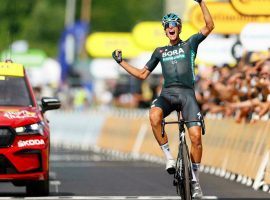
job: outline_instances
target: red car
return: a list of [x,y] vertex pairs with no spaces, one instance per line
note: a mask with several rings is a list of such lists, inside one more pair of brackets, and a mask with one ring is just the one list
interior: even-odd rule
[[61,105],[59,100],[56,98],[42,98],[40,104],[38,104],[24,68],[22,65],[10,62],[0,62],[0,181],[10,181],[16,186],[26,186],[26,191],[28,195],[40,195],[44,196],[49,194],[49,164],[50,142],[50,131],[48,121],[44,115],[47,110],[58,109]]

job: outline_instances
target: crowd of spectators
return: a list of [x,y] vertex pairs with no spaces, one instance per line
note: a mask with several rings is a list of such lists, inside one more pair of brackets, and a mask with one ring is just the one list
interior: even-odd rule
[[[268,52],[245,52],[241,59],[234,65],[225,64],[222,66],[205,66],[201,64],[197,66],[197,76],[195,87],[196,97],[204,115],[219,117],[231,117],[235,118],[236,122],[253,122],[260,119],[265,120],[270,119],[270,48]],[[131,108],[145,108],[149,109],[153,100],[159,95],[163,83],[162,75],[151,75],[148,80],[141,82],[137,80],[121,81],[111,90],[113,95],[112,106]],[[125,75],[126,79],[131,77],[129,75]]]
[[[227,117],[234,117],[237,122],[253,122],[260,119],[265,120],[270,119],[270,48],[269,51],[264,53],[254,52],[245,52],[241,59],[234,65],[225,64],[222,66],[205,66],[200,63],[197,67],[197,76],[195,87],[196,97],[204,115],[210,116]],[[122,76],[115,80],[104,80],[102,90],[93,89],[89,90],[85,87],[79,87],[71,89],[61,90],[58,94],[62,102],[62,109],[68,109],[83,110],[98,106],[114,107],[131,108],[138,108],[149,109],[153,100],[159,95],[163,82],[162,75],[152,74],[146,81],[141,81],[133,78],[127,74],[122,74]],[[93,82],[97,86],[97,83]]]
[[207,75],[202,74],[199,73],[196,86],[196,95],[202,111],[206,115],[218,115],[222,117],[234,117],[237,122],[248,121],[253,122],[259,119],[264,119],[268,121],[270,113],[270,49],[268,53],[259,53],[245,52],[240,61],[234,66],[225,65],[221,67],[214,66],[209,69]]

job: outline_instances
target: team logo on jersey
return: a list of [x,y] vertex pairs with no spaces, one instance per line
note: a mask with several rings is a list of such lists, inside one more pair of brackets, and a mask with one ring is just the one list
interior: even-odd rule
[[178,48],[180,49],[176,49],[171,51],[166,51],[162,53],[163,62],[164,61],[168,61],[177,60],[185,58],[185,53],[183,49],[182,48]]

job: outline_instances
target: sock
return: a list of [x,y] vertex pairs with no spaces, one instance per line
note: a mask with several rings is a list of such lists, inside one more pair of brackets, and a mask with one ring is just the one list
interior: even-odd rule
[[199,175],[200,163],[192,163],[192,181],[200,182],[199,181]]
[[173,159],[173,157],[171,153],[169,148],[169,144],[167,143],[164,144],[160,146],[164,153],[167,160],[172,159]]

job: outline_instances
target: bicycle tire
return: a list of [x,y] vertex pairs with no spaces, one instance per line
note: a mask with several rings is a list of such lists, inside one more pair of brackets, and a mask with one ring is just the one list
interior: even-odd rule
[[189,160],[187,147],[182,144],[179,144],[179,148],[176,165],[176,171],[174,175],[174,186],[176,186],[176,190],[178,195],[182,197],[180,198],[186,200],[191,200],[190,183],[190,174]]
[[182,163],[182,161],[180,151],[181,153],[180,148],[179,146],[179,150],[176,163],[176,171],[174,175],[174,181],[173,183],[175,187],[176,185],[176,190],[177,194],[181,196],[182,192],[183,194],[182,190],[183,186],[182,185],[182,179],[181,181],[182,174],[181,176],[182,170],[181,170],[183,166]]
[[184,145],[182,149],[183,167],[183,173],[184,177],[183,182],[183,198],[181,197],[183,199],[187,200],[191,200],[192,199],[191,192],[191,181],[190,166],[190,162],[187,147],[185,146]]

